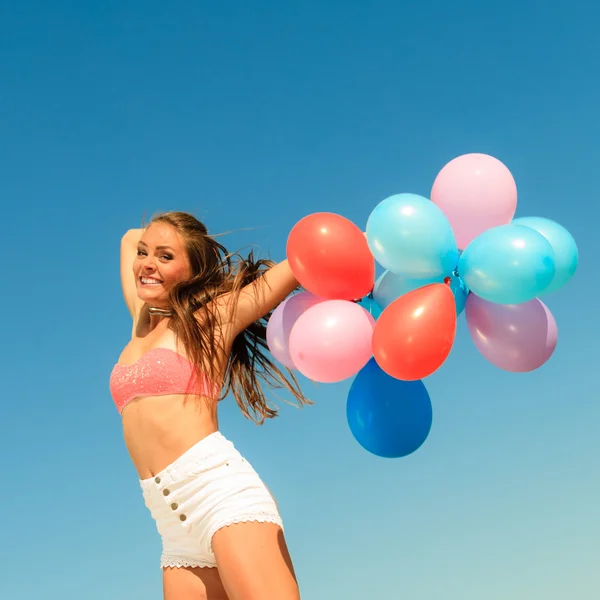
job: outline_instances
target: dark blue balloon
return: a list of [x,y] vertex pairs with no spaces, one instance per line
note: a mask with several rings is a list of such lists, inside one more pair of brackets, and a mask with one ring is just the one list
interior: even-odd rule
[[422,381],[401,381],[386,374],[372,358],[356,376],[349,391],[346,410],[348,423],[353,436],[363,448],[375,455],[388,458],[396,458],[406,456],[417,450],[424,442],[428,436],[432,425],[432,407],[429,395]]

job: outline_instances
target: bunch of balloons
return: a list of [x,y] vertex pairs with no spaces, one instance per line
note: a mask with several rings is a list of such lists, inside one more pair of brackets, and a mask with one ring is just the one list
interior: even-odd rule
[[[577,270],[578,250],[572,235],[558,223],[542,217],[515,217],[518,191],[512,174],[500,160],[484,154],[465,154],[447,163],[435,178],[430,199],[410,193],[392,195],[378,204],[369,215],[365,233],[345,217],[330,213],[311,214],[295,225],[288,238],[287,255],[293,273],[305,290],[288,298],[274,311],[266,332],[270,350],[280,362],[315,381],[333,383],[356,375],[348,396],[347,417],[353,435],[362,446],[378,456],[401,457],[417,450],[429,434],[432,416],[430,399],[421,380],[435,372],[446,361],[454,342],[458,317],[464,310],[469,332],[479,352],[492,364],[507,371],[522,372],[537,369],[549,359],[557,344],[556,320],[539,297],[562,288]],[[385,269],[375,282],[375,260]]]

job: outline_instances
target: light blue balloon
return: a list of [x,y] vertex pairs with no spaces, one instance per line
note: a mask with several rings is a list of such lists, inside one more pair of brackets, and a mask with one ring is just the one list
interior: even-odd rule
[[562,287],[572,278],[576,271],[578,266],[578,249],[575,240],[568,230],[556,222],[546,218],[538,217],[522,217],[513,220],[512,224],[525,226],[533,229],[544,236],[550,243],[554,251],[555,257],[555,274],[552,281],[542,294],[542,296],[556,291]]
[[[386,270],[377,280],[373,292],[373,297],[376,303],[383,309],[401,296],[409,292],[429,284],[436,283],[443,283],[445,278],[444,276],[422,279],[410,279]],[[451,279],[450,287],[454,295],[456,304],[457,316],[461,314],[464,310],[467,296],[469,292],[468,288],[460,278],[453,275]]]
[[555,274],[554,252],[550,243],[545,237],[533,229],[520,225],[508,224],[492,228],[479,235],[469,244],[460,257],[458,268],[458,273],[471,292],[488,301],[501,304],[520,304],[535,298],[548,288]]
[[452,227],[441,209],[428,199],[415,194],[405,193],[391,196],[379,203],[370,214],[366,228],[367,240],[372,253],[377,261],[386,269],[413,279],[421,279],[442,276],[453,271],[458,263],[458,250]]

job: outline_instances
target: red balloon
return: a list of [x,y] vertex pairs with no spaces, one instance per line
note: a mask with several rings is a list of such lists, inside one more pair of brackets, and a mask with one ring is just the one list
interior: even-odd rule
[[362,231],[351,221],[337,214],[323,212],[309,215],[298,222],[289,234],[286,251],[290,266],[295,277],[305,289],[322,298],[351,300],[360,299],[372,291],[375,275],[375,261]]
[[387,374],[397,379],[407,381],[423,379],[437,370],[446,360],[453,346],[456,330],[456,310],[454,296],[448,284],[434,283],[417,289],[401,296],[389,305],[382,313],[375,325],[373,337],[373,352],[377,363]]

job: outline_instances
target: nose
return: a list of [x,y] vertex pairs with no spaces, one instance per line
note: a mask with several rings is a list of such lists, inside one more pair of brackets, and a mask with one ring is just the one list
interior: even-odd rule
[[149,256],[145,256],[141,261],[141,270],[146,273],[154,272],[156,269],[153,258]]

